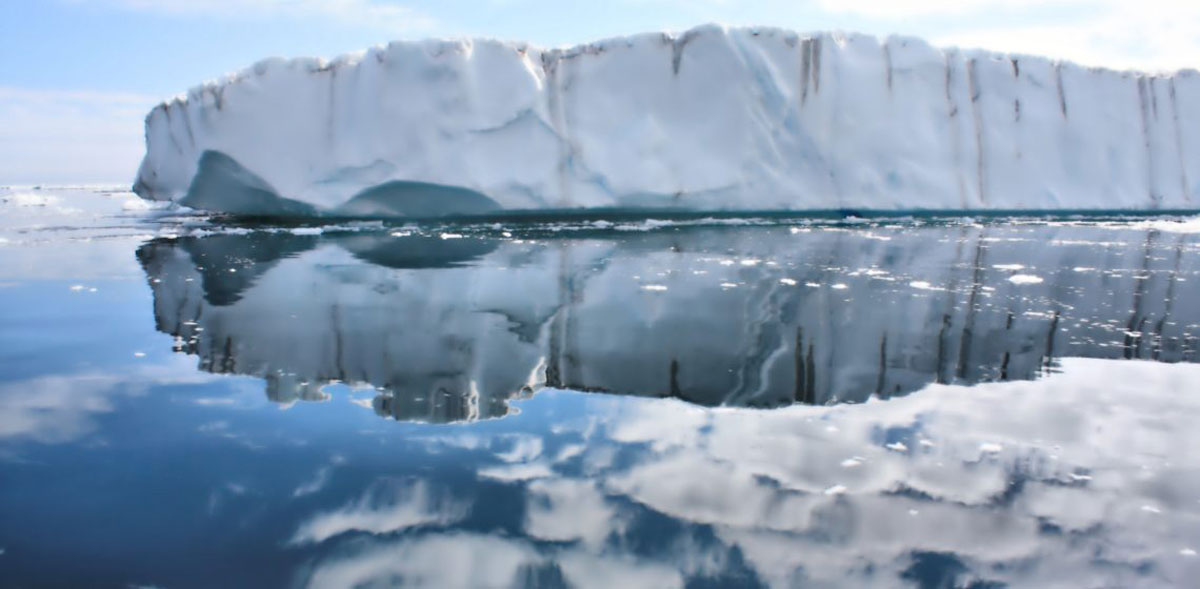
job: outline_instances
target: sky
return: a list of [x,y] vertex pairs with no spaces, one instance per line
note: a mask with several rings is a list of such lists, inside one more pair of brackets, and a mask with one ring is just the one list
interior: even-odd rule
[[241,69],[267,56],[333,56],[398,39],[476,36],[528,41],[541,46],[570,45],[608,37],[658,30],[680,31],[702,23],[779,26],[803,32],[835,30],[919,36],[937,45],[1041,55],[1109,68],[1163,71],[1200,67],[1200,0],[347,0],[0,0],[0,185],[131,182],[143,151],[143,116],[154,105],[201,83]]

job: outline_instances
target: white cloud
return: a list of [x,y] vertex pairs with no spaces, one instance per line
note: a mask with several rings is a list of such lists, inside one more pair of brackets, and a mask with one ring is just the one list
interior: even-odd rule
[[1073,61],[1090,66],[1158,71],[1200,67],[1200,3],[1181,0],[910,0],[817,0],[808,3],[791,0],[630,0],[634,3],[672,4],[681,10],[698,10],[703,17],[722,22],[777,25],[806,31],[825,30],[849,30],[883,36],[898,34],[919,36],[937,45],[1046,56]]
[[422,30],[431,28],[434,23],[432,18],[408,6],[386,0],[97,0],[127,9],[185,16],[208,15],[223,18],[268,18],[285,17],[308,18],[330,18],[352,25],[394,31]]
[[0,131],[0,183],[37,183],[52,179],[59,182],[129,182],[134,177],[143,149],[143,117],[158,100],[138,94],[83,91],[51,91],[0,87],[0,120],[5,121]]
[[1031,6],[1053,4],[1079,4],[1080,0],[819,0],[820,6],[831,13],[851,13],[870,17],[891,18],[932,15],[963,14],[982,10],[1019,9]]
[[1016,26],[947,33],[930,39],[935,43],[1048,56],[1077,62],[1086,65],[1120,69],[1171,70],[1200,67],[1200,9],[1200,5],[1172,6],[1167,2],[1151,1],[1142,6],[1101,2],[1074,22],[1060,24]]
[[843,14],[926,32],[931,43],[1014,53],[1040,55],[1073,61],[1086,65],[1120,69],[1169,70],[1200,67],[1200,3],[1171,0],[1145,0],[1138,2],[1117,0],[820,0],[820,7],[831,14]]

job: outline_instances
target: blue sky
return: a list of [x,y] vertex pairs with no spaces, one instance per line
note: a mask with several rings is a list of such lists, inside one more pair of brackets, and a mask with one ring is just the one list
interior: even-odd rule
[[1182,0],[607,0],[603,1],[511,0],[1,0],[0,5],[0,184],[95,182],[129,182],[142,153],[142,116],[153,104],[201,82],[244,67],[266,56],[335,55],[391,40],[443,36],[483,36],[530,41],[542,45],[567,45],[611,36],[662,29],[681,30],[700,23],[765,24],[805,31],[840,29],[883,35],[896,33],[920,36],[938,44],[1047,55],[1092,65],[1159,70],[1200,67],[1200,2]]

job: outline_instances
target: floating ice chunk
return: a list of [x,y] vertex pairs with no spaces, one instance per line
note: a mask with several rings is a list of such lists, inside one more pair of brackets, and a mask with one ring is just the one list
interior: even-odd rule
[[1191,217],[1185,219],[1171,220],[1163,219],[1146,221],[1134,224],[1136,228],[1178,233],[1200,233],[1200,217]]
[[902,442],[897,441],[893,443],[885,445],[885,448],[894,451],[903,453],[908,451],[907,445]]
[[14,193],[2,198],[6,203],[21,207],[44,207],[56,205],[61,201],[58,197],[50,194],[36,193]]
[[1008,278],[1008,281],[1018,285],[1031,284],[1036,284],[1041,283],[1045,280],[1043,278],[1035,275],[1025,274],[1016,274]]
[[1140,509],[1144,512],[1155,514],[1161,514],[1162,510],[1156,506],[1148,505],[1143,505]]
[[996,269],[1003,270],[1011,270],[1015,271],[1024,269],[1026,267],[1021,264],[995,264],[991,266]]
[[857,467],[863,464],[863,459],[857,456],[844,460],[840,463],[843,468],[852,468]]
[[980,453],[990,454],[1002,452],[1003,448],[1000,444],[992,443],[982,443],[979,447]]
[[642,290],[651,291],[657,291],[659,292],[668,290],[668,287],[664,285],[654,284],[648,284],[641,286]]
[[121,206],[122,210],[129,211],[144,211],[154,208],[154,203],[146,200],[134,197],[130,197],[122,201]]
[[934,286],[930,283],[926,281],[913,281],[909,283],[910,287],[920,290],[945,290]]
[[823,491],[823,494],[829,496],[837,495],[845,493],[848,489],[844,485],[838,484],[828,488]]
[[830,288],[837,290],[841,290],[849,288],[848,287],[848,285],[844,283],[834,283],[836,284],[832,284]]
[[778,281],[784,285],[793,286],[799,284],[796,280],[789,278],[782,278]]

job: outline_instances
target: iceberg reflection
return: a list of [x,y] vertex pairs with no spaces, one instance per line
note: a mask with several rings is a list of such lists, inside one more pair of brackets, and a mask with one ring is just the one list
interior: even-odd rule
[[447,423],[506,415],[509,401],[545,387],[675,398],[699,404],[757,407],[848,402],[905,394],[935,382],[963,384],[1033,378],[1054,367],[1058,356],[1195,361],[1200,308],[1175,303],[1200,297],[1197,235],[1079,223],[814,225],[775,223],[759,226],[673,224],[621,226],[600,222],[527,226],[517,233],[497,226],[317,232],[259,231],[155,240],[137,251],[154,293],[157,328],[176,337],[176,349],[197,356],[204,371],[262,376],[272,400],[322,400],[324,386],[333,381],[376,388],[375,412],[398,419]]

